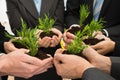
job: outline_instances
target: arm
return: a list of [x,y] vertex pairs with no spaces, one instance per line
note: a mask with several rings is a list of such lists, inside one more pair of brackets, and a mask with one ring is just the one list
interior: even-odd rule
[[19,50],[14,51],[8,54],[4,54],[0,56],[0,66],[1,64],[0,69],[0,76],[7,75],[11,75],[20,77],[29,78],[33,76],[34,75],[36,75],[47,71],[48,68],[52,67],[52,57],[48,58],[44,60],[41,60],[37,58],[30,56],[26,53],[28,53],[28,50],[23,49],[19,49]]
[[120,42],[118,41],[116,41],[115,44],[114,50],[114,54],[112,55],[116,56],[120,56]]
[[112,66],[111,67],[111,76],[115,78],[116,79],[120,80],[120,75],[119,77],[120,73],[120,58],[118,57],[111,57]]
[[105,28],[108,33],[108,37],[109,37],[114,41],[119,41],[120,39],[120,34],[119,36],[120,32],[120,25],[114,25],[116,26],[105,27]]
[[120,58],[118,57],[114,57],[108,58],[110,57],[103,56],[97,53],[96,51],[89,47],[89,48],[83,50],[83,54],[91,64],[92,64],[99,69],[109,74],[111,74],[111,76],[118,80],[120,79],[120,75],[119,77],[120,71],[120,67],[119,69],[120,65]]
[[70,28],[68,27],[71,26],[73,24],[79,24],[79,14],[80,4],[80,0],[75,0],[77,1],[71,0],[67,0],[67,12],[66,10],[65,16],[66,28]]
[[59,75],[65,78],[69,78],[73,79],[78,78],[82,78],[82,80],[116,80],[113,78],[109,75],[98,69],[86,60],[84,58],[77,56],[73,55],[61,54],[63,51],[62,49],[58,49],[55,54],[54,58],[54,62],[58,75]]
[[[55,3],[53,8],[55,8],[55,13],[53,14],[54,18],[56,21],[54,25],[54,28],[56,28],[62,32],[63,32],[64,24],[64,5],[63,0],[55,0],[57,1],[56,5]],[[54,11],[53,10],[53,12],[54,12]]]
[[117,80],[115,79],[109,75],[100,70],[96,68],[90,68],[88,69],[83,73],[82,80]]

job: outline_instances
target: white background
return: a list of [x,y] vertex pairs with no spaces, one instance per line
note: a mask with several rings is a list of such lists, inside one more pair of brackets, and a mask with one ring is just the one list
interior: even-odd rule
[[6,12],[6,2],[5,1],[7,0],[0,0],[0,21],[2,24],[3,26],[4,24],[5,29],[11,34],[13,34],[10,27],[8,19]]

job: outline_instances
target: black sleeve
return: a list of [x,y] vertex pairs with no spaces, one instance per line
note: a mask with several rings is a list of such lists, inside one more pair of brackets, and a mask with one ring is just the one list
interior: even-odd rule
[[[16,30],[21,30],[21,22],[20,18],[22,17],[23,18],[21,15],[20,10],[19,12],[20,8],[17,6],[19,6],[17,1],[19,0],[6,0],[7,9],[7,13],[9,21],[11,28],[12,32],[16,35]],[[24,12],[24,11],[23,10],[23,12]]]
[[111,67],[111,76],[118,80],[120,80],[120,57],[111,57],[112,66]]
[[115,79],[109,75],[100,70],[96,68],[90,68],[88,69],[83,73],[82,80],[117,80]]
[[116,25],[114,26],[110,26],[112,27],[105,28],[108,32],[110,38],[114,41],[120,41],[120,34],[119,36],[120,32],[120,25]]
[[6,32],[7,34],[7,32],[4,27],[0,24],[0,52],[4,52],[4,42],[9,40],[10,39],[6,37],[5,34]]
[[80,4],[80,0],[74,0],[76,1],[72,0],[67,0],[67,9],[65,13],[65,18],[66,28],[68,28],[73,24],[79,24],[79,14]]
[[113,56],[119,56],[120,58],[120,42],[119,41],[115,41],[115,46]]
[[[54,15],[55,23],[54,27],[61,31],[62,33],[64,29],[64,4],[63,0],[58,0],[58,3],[56,5],[52,5],[55,6],[53,8],[55,8],[55,12],[56,13],[52,15]],[[52,11],[50,12],[54,12],[54,11]],[[53,9],[53,10],[54,10],[54,9]]]

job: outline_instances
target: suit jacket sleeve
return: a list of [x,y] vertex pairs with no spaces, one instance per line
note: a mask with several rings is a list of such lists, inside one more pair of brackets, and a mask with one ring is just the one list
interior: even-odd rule
[[4,52],[4,42],[9,40],[10,39],[5,36],[5,31],[7,34],[7,30],[6,32],[5,29],[0,23],[0,52]]
[[113,56],[119,56],[120,58],[120,42],[119,41],[115,41],[115,46],[113,54]]
[[[53,15],[55,20],[56,20],[54,27],[61,31],[62,33],[64,29],[63,30],[64,26],[64,4],[63,0],[58,0],[58,4],[54,5],[54,7],[52,7],[56,9],[55,10],[55,11],[50,10],[53,12],[55,12]],[[54,9],[53,9],[53,10],[54,10]]]
[[83,73],[82,80],[117,80],[115,79],[111,76],[96,68],[90,68],[88,69]]
[[120,80],[120,57],[111,57],[112,66],[111,67],[111,76],[118,80]]
[[67,0],[67,11],[65,13],[65,18],[66,28],[70,28],[68,27],[71,26],[73,24],[79,24],[79,12],[80,6],[80,2],[79,1],[81,0],[75,0],[77,1],[71,0]]
[[110,38],[115,41],[120,41],[120,34],[119,36],[120,32],[120,25],[113,25],[115,26],[111,26],[107,28],[105,28],[108,32]]
[[[17,5],[20,6],[16,3],[18,3],[17,0],[6,0],[7,8],[7,13],[9,20],[12,32],[15,34],[16,34],[16,30],[20,30],[21,28],[21,19],[20,21],[21,16],[20,11],[19,13]],[[19,9],[21,9],[20,7]],[[23,10],[23,12],[24,12],[24,11]]]

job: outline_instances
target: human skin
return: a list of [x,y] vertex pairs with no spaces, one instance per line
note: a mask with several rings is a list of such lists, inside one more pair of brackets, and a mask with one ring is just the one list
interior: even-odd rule
[[90,68],[97,68],[109,74],[110,74],[111,66],[111,62],[110,58],[99,54],[93,49],[90,47],[87,48],[82,51],[84,52],[82,52],[85,57],[85,58],[79,56],[73,55],[63,54],[61,53],[65,50],[63,49],[58,49],[55,54],[54,58],[54,62],[57,72],[57,74],[63,77],[64,78],[69,78],[73,79],[77,78],[81,78],[86,70]]
[[33,77],[31,76],[36,75],[47,71],[48,68],[52,67],[52,57],[42,60],[39,59],[34,57],[30,56],[27,54],[25,54],[29,52],[29,51],[25,49],[18,49],[14,51],[9,53],[10,54],[4,54],[0,56],[0,66],[1,64],[0,69],[0,74],[1,76],[6,75],[10,75],[19,77],[28,78]]
[[81,78],[85,70],[87,70],[89,68],[93,68],[94,66],[86,60],[83,58],[75,55],[71,55],[63,54],[62,53],[64,49],[58,49],[55,54],[54,59],[54,64],[56,68],[57,72],[57,74],[63,77],[64,78],[71,78],[69,79]]
[[[104,40],[94,45],[91,45],[92,48],[96,50],[99,54],[105,55],[109,53],[114,51],[115,43],[114,41],[113,41],[109,38],[101,34],[99,34],[95,36],[97,37],[95,38],[100,39],[104,39]],[[70,44],[74,39],[75,37],[76,36],[68,32],[66,32],[63,34],[64,41],[66,44]],[[108,46],[109,46],[109,47],[108,48]]]
[[[91,45],[92,48],[96,50],[99,54],[105,55],[109,53],[114,51],[115,43],[115,42],[110,39],[111,38],[106,37],[103,35],[97,35],[96,38],[99,39],[104,39],[104,40],[94,45]],[[108,46],[109,46],[109,47],[108,48]]]
[[[54,47],[58,45],[62,37],[62,35],[61,31],[60,31],[57,29],[55,28],[53,28],[51,29],[53,33],[57,34],[55,35],[52,36],[54,37],[45,37],[41,39],[40,37],[38,41],[39,47],[44,47],[46,48],[49,47]],[[59,36],[55,36],[57,35],[58,35]]]

